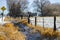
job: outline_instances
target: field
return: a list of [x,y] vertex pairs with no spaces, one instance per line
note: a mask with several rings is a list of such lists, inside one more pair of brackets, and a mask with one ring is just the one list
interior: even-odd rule
[[[25,35],[27,40],[29,39],[30,40],[30,37],[32,37],[31,40],[33,39],[36,40],[37,37],[39,37],[38,39],[44,39],[46,36],[46,35],[52,39],[51,37],[54,37],[54,35],[57,35],[58,37],[60,37],[60,32],[57,31],[57,32],[53,32],[53,29],[50,29],[54,27],[54,17],[44,17],[44,26],[45,28],[43,28],[43,17],[37,17],[37,26],[35,26],[35,17],[30,17],[30,24],[28,24],[28,20],[25,20],[26,18],[24,18],[22,19],[19,17],[19,18],[10,18],[10,17],[6,17],[6,18],[4,16],[3,21],[2,18],[0,18],[0,25],[1,23],[6,25],[4,25],[4,29],[8,29],[8,30],[4,30],[7,31],[7,35],[10,31],[9,31],[10,27],[12,31],[11,31],[11,33],[14,33],[15,31],[14,29],[15,29],[15,26],[11,22],[15,23],[16,22],[18,23],[16,24],[18,26],[18,29],[16,28],[17,30],[19,29],[20,31],[17,31],[17,34],[18,32],[22,32],[22,34],[23,36],[21,36],[22,37],[22,40],[24,40],[25,39]],[[59,25],[60,24],[60,17],[56,17],[56,26],[57,26],[57,30],[59,30],[60,31],[59,27],[60,28],[60,25]],[[40,35],[40,36],[37,36],[37,34]],[[20,38],[16,38],[16,39],[19,39],[20,40]],[[45,36],[44,38],[42,36]],[[5,26],[7,27],[5,28]],[[10,23],[7,23],[10,22]],[[21,34],[21,33],[18,33]],[[40,38],[41,35],[41,38]],[[10,38],[13,39],[13,38]],[[21,27],[19,28],[19,27]],[[24,31],[24,30],[26,30]],[[2,39],[4,39],[2,38]],[[46,38],[48,40],[47,38]],[[60,39],[58,38],[60,40]],[[17,21],[18,21],[18,22]],[[20,23],[19,23],[20,22]],[[25,24],[25,25],[24,25]],[[32,24],[32,25],[31,25]],[[0,30],[1,31],[1,30]],[[5,32],[6,33],[6,32]],[[10,34],[9,35],[10,35]],[[28,34],[28,35],[27,34]],[[57,34],[58,34],[58,35]],[[13,36],[14,37],[14,36]],[[20,36],[19,37],[20,37]],[[36,37],[37,36],[37,37]],[[51,36],[51,37],[50,37]],[[15,38],[14,39],[15,39]],[[24,38],[24,39],[23,39]],[[28,38],[28,39],[27,38]],[[54,38],[53,38],[54,39]],[[57,39],[57,38],[56,38]]]
[[[38,26],[42,26],[43,28],[43,18],[44,18],[44,27],[50,28],[54,28],[54,17],[42,17],[37,17],[37,24]],[[56,24],[57,30],[60,30],[60,17],[56,17]],[[31,17],[30,19],[30,23],[34,25],[35,25],[35,17]]]

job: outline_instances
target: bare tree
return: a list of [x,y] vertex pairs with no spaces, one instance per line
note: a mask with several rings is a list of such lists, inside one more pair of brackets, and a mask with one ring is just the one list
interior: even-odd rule
[[[10,13],[7,15],[15,16],[21,14],[25,13],[23,11],[27,9],[28,5],[28,4],[27,0],[7,0],[8,8]],[[12,15],[13,14],[15,15]]]
[[28,1],[26,0],[22,0],[20,1],[21,7],[21,8],[23,11],[27,9],[28,7]]
[[47,8],[47,6],[51,3],[47,0],[35,0],[34,2],[36,7],[38,8],[36,9],[38,13],[39,11],[41,14],[41,16],[47,15],[43,13],[48,13],[50,11],[46,12],[44,11],[46,10],[50,10],[45,8]]
[[16,5],[15,3],[11,4],[10,12],[9,15],[14,17],[18,17],[21,13],[21,9],[19,8],[21,8],[20,3],[19,1]]
[[[51,12],[55,9],[50,8],[49,6],[50,2],[47,0],[36,0],[34,1],[36,8],[37,6],[37,12],[40,12],[41,14],[41,16],[50,16],[54,16],[54,31],[56,31],[56,16],[52,15],[54,14],[51,15]],[[43,28],[44,26],[44,17],[43,19]]]

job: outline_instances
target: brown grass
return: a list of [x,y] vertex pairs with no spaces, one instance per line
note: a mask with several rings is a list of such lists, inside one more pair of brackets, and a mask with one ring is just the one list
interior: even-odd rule
[[0,26],[0,40],[25,40],[26,37],[25,36],[22,32],[18,31],[18,30],[14,25],[13,23],[8,23],[3,26]]
[[53,37],[53,36],[60,37],[60,32],[56,31],[58,30],[54,31],[53,28],[44,28],[40,26],[33,26],[32,24],[28,24],[28,21],[26,20],[27,21],[23,20],[25,21],[21,23],[28,25],[27,26],[36,30],[40,32],[40,34],[44,36],[48,36]]

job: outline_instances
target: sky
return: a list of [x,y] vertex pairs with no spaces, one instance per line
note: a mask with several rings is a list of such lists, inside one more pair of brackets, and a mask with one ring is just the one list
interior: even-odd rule
[[0,0],[0,15],[2,12],[1,7],[4,6],[6,7],[6,11],[5,9],[4,14],[7,14],[8,13],[7,6],[6,0]]
[[52,3],[60,3],[60,0],[48,0]]
[[[4,6],[6,7],[6,9],[4,13],[5,14],[7,14],[8,13],[7,4],[6,0],[0,0],[0,15],[2,12],[1,7]],[[34,0],[28,0],[30,3],[28,7],[29,7],[30,11],[33,11],[33,7],[32,9],[31,4],[33,1]],[[48,0],[52,3],[60,3],[60,0]]]

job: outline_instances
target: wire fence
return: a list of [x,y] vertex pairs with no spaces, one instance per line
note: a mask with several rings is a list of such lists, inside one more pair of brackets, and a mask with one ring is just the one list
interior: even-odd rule
[[[30,17],[29,20],[30,18],[29,22],[30,20],[30,24],[37,26],[41,26],[47,28],[45,27],[50,28],[54,28],[55,24],[54,26],[54,17]],[[60,30],[60,17],[56,17],[56,24],[55,22],[56,26],[56,29],[59,30]]]

